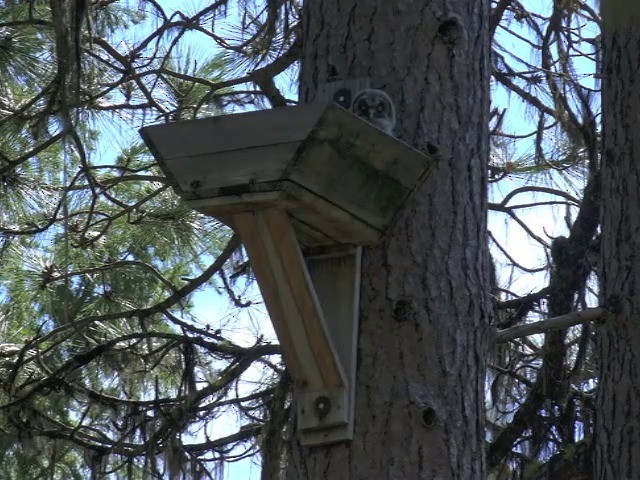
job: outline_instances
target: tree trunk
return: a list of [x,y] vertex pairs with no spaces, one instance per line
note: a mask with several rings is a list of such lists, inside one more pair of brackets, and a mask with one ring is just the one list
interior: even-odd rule
[[599,328],[597,337],[600,369],[596,409],[594,448],[594,479],[640,479],[640,405],[640,357],[638,350],[640,343],[640,262],[637,257],[640,253],[640,131],[638,127],[640,112],[640,84],[638,80],[640,65],[640,3],[618,0],[609,0],[602,3],[604,54],[602,111],[603,115],[602,185],[601,289],[602,301],[612,312]]
[[304,48],[301,72],[301,101],[313,101],[320,85],[333,79],[370,78],[372,88],[384,89],[394,101],[398,116],[397,137],[420,150],[437,154],[437,168],[414,195],[383,245],[365,249],[363,264],[354,441],[327,447],[305,448],[296,443],[291,446],[287,473],[288,479],[484,479],[484,388],[490,312],[488,254],[486,242],[486,165],[488,157],[489,57],[488,0],[435,0],[430,2],[373,0],[316,0],[304,2],[303,24]]

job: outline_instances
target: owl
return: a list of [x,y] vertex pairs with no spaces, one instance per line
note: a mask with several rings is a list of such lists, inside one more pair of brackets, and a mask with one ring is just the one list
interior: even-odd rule
[[365,89],[358,92],[354,97],[351,108],[352,112],[391,136],[396,123],[395,107],[389,96],[381,90],[375,89]]

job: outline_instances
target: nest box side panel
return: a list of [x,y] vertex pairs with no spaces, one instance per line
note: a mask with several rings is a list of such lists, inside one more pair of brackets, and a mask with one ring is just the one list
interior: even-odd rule
[[234,187],[255,182],[275,181],[279,178],[302,141],[309,133],[324,110],[324,105],[312,104],[294,107],[284,107],[266,110],[218,116],[201,119],[145,127],[140,130],[141,135],[179,195],[189,199],[216,195],[217,188]]
[[434,162],[431,158],[388,135],[347,111],[337,106],[329,106],[303,144],[299,148],[295,158],[284,174],[287,178],[301,185],[382,232],[386,231],[411,193],[427,174]]
[[165,162],[167,170],[176,172],[177,186],[185,199],[211,198],[230,194],[247,193],[251,192],[251,185],[256,182],[272,182],[279,179],[287,165],[299,146],[301,142],[290,142],[271,145],[267,145],[255,148],[221,152],[193,157],[189,157]]
[[306,137],[324,110],[323,105],[309,104],[296,107],[281,107],[272,109],[230,114],[144,127],[140,130],[142,137],[151,141],[164,160],[169,160],[233,150],[245,149],[293,141],[299,141]]

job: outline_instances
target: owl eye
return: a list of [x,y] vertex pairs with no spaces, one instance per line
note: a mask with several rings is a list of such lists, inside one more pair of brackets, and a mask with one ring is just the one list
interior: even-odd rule
[[359,112],[363,114],[368,112],[368,107],[362,102],[358,104],[357,108]]
[[376,111],[380,113],[384,111],[384,106],[381,104],[380,104],[376,107]]

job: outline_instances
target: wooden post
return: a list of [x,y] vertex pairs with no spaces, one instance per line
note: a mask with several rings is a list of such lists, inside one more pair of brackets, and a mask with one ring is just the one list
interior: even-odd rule
[[295,234],[285,211],[277,208],[234,214],[233,221],[248,252],[252,266],[281,344],[286,361],[298,386],[310,390],[323,390],[329,388],[345,388],[346,380],[334,348],[329,338],[322,311],[307,269]]

